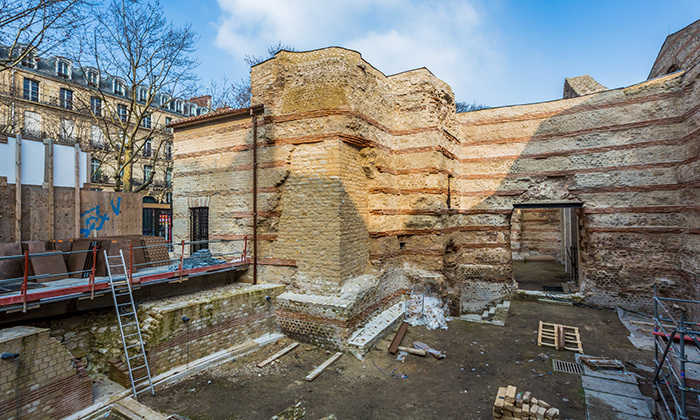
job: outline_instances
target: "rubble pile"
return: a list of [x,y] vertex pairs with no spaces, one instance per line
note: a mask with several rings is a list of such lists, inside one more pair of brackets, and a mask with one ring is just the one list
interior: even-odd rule
[[[211,249],[200,249],[188,257],[183,259],[183,270],[204,267],[226,263],[226,261],[215,258],[212,257]],[[169,267],[171,271],[178,270],[180,264],[174,264]]]
[[534,398],[529,391],[524,393],[518,392],[515,386],[510,385],[506,387],[499,387],[493,410],[493,418],[499,420],[559,420],[559,410],[544,401]]

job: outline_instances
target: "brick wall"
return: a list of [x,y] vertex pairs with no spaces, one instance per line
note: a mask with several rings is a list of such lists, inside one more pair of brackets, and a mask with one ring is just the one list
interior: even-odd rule
[[[188,359],[192,361],[270,332],[275,332],[277,327],[274,321],[274,304],[276,297],[284,290],[282,285],[246,285],[226,290],[222,289],[215,294],[189,296],[187,299],[180,298],[166,299],[142,304],[139,309],[143,335],[152,375],[158,374],[187,363]],[[183,315],[191,319],[188,323],[182,322]],[[270,296],[273,303],[268,303],[265,296]]]
[[20,353],[19,359],[13,360],[2,360],[0,371],[0,418],[5,419],[16,418],[19,404],[19,418],[61,419],[92,404],[92,382],[82,370],[80,373],[72,361],[72,355],[56,340],[50,337],[48,329],[29,327],[13,327],[0,331],[0,353]]

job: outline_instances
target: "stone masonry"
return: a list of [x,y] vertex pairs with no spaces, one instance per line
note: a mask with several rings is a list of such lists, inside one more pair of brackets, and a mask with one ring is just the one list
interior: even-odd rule
[[[338,47],[306,52],[283,52],[251,69],[253,105],[264,105],[264,115],[257,120],[260,281],[288,284],[288,290],[278,299],[278,315],[286,333],[323,330],[338,343],[347,335],[332,328],[353,329],[373,313],[394,304],[403,291],[415,285],[427,285],[447,299],[455,313],[471,299],[488,302],[512,291],[511,218],[515,204],[552,203],[581,203],[579,216],[580,286],[589,302],[643,309],[655,284],[665,293],[697,297],[700,241],[698,198],[700,147],[698,132],[700,101],[698,66],[631,86],[543,103],[503,107],[457,114],[451,88],[424,68],[388,76],[375,69],[356,52]],[[206,202],[210,212],[210,238],[238,239],[252,233],[252,120],[245,110],[222,110],[205,117],[188,118],[175,124],[175,240],[188,239],[189,208]]]
[[56,340],[49,336],[49,330],[35,327],[14,327],[0,330],[0,353],[18,353],[19,357],[13,360],[0,360],[0,419],[7,419],[61,419],[92,404],[92,381],[83,370],[79,370],[70,353]]

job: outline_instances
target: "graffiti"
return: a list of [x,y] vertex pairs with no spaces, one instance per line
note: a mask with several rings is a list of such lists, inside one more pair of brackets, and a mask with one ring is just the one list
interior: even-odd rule
[[110,200],[110,204],[113,212],[114,212],[115,216],[118,216],[120,213],[121,200],[122,198],[121,197],[117,197],[117,203],[116,207],[114,204],[114,200]]

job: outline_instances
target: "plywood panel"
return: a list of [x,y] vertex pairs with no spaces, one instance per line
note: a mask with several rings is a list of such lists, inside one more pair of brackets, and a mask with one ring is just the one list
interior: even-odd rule
[[140,235],[142,231],[142,198],[140,194],[103,191],[81,191],[81,237],[99,237]]

